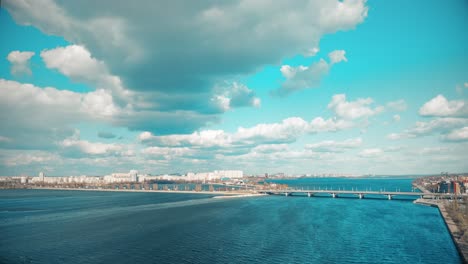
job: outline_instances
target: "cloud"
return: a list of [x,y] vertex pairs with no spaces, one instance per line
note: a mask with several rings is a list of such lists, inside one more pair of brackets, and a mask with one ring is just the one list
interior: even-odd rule
[[116,135],[111,132],[101,131],[99,132],[98,133],[98,137],[108,139],[116,138]]
[[214,114],[209,114],[199,113],[192,111],[169,111],[171,112],[136,110],[129,108],[114,117],[111,123],[117,126],[127,127],[130,131],[148,131],[164,135],[178,133],[190,133],[204,125],[212,123],[217,123],[219,120],[219,116]]
[[189,156],[193,154],[195,152],[191,149],[186,147],[179,148],[159,147],[150,147],[143,149],[141,152],[146,155],[153,157],[151,158],[156,158],[160,159],[169,160],[180,157]]
[[312,120],[308,129],[309,133],[326,132],[334,132],[346,129],[351,127],[354,125],[351,121],[334,118],[325,119],[321,117],[317,117]]
[[330,63],[328,63],[322,59],[317,62],[315,62],[308,66],[304,66],[302,65],[295,67],[289,65],[285,65],[281,66],[280,70],[282,74],[286,79],[281,85],[281,87],[277,89],[272,91],[272,95],[282,96],[286,96],[294,92],[305,89],[318,87],[323,77],[328,74],[329,71],[333,65],[342,61],[347,61],[344,50],[336,50],[329,53]]
[[35,53],[34,52],[26,51],[20,52],[22,51],[15,50],[17,51],[13,51],[8,54],[7,59],[11,64],[11,74],[16,76],[19,75],[25,74],[26,75],[31,75],[32,73],[30,67],[30,60]]
[[395,114],[397,115],[393,115],[392,120],[395,122],[399,122],[401,119],[400,115],[399,115]]
[[365,158],[373,158],[381,156],[384,152],[382,149],[378,148],[368,148],[370,149],[365,149],[360,152],[359,155],[360,157]]
[[419,110],[419,114],[423,116],[444,117],[468,117],[468,104],[463,100],[455,100],[449,101],[442,95],[438,95],[432,99],[424,104]]
[[11,148],[44,148],[53,146],[55,142],[73,134],[72,125],[78,122],[87,121],[102,121],[111,120],[113,115],[118,114],[119,110],[113,103],[111,96],[103,90],[99,90],[83,94],[73,92],[65,90],[60,90],[50,87],[41,88],[30,84],[26,84],[0,79],[0,87],[2,91],[2,95],[0,98],[0,122],[5,125],[0,126],[0,135],[11,139],[7,142],[0,142],[0,146]]
[[229,133],[222,130],[206,130],[196,131],[190,134],[155,135],[149,131],[141,132],[138,138],[141,143],[151,146],[178,147],[210,148],[219,149],[236,148],[235,153],[241,148],[251,148],[259,145],[272,144],[281,144],[294,142],[300,137],[306,134],[341,131],[350,128],[354,126],[353,121],[334,117],[326,119],[322,117],[316,117],[309,122],[299,117],[290,117],[276,123],[261,123],[251,127],[238,127],[234,133]]
[[308,66],[303,66],[293,67],[289,65],[283,65],[280,70],[282,74],[286,79],[282,84],[280,88],[272,91],[272,95],[281,96],[286,96],[294,92],[305,89],[317,87],[320,83],[321,79],[328,73],[329,69],[328,63],[324,59],[319,61]]
[[0,146],[10,148],[36,148],[40,149],[54,147],[56,143],[73,134],[75,124],[83,122],[103,122],[107,124],[126,127],[132,130],[149,131],[163,134],[174,133],[191,133],[205,123],[217,121],[218,116],[209,114],[201,114],[191,111],[173,111],[169,112],[137,110],[130,105],[123,107],[116,105],[110,92],[102,89],[86,93],[78,93],[66,90],[61,90],[51,87],[42,88],[33,85],[0,79],[0,86],[2,93],[0,100],[0,122],[5,125],[0,126],[0,136],[11,139],[0,141]]
[[246,85],[237,82],[227,83],[227,86],[218,86],[214,89],[218,90],[218,94],[214,96],[211,100],[218,104],[220,108],[224,111],[234,108],[243,107],[260,107],[261,100],[257,97],[255,92],[247,87]]
[[[190,133],[204,126],[218,122],[222,113],[237,107],[257,107],[262,103],[253,90],[237,81],[230,91],[219,93],[217,83],[252,74],[268,65],[276,65],[285,58],[300,54],[308,56],[316,54],[321,36],[339,31],[353,29],[366,18],[368,8],[364,0],[291,2],[285,1],[273,4],[266,2],[248,2],[239,0],[217,3],[206,1],[181,5],[175,2],[146,1],[137,5],[127,2],[103,1],[99,3],[78,3],[48,0],[38,1],[2,1],[3,6],[18,24],[34,26],[46,34],[60,36],[74,45],[44,51],[40,54],[47,67],[54,69],[76,81],[90,84],[98,90],[104,90],[112,95],[113,104],[122,110],[112,118],[112,123],[133,130],[150,131],[154,133]],[[166,8],[160,9],[162,3]]]
[[350,127],[345,123],[332,119],[328,119],[326,120],[320,117],[313,119],[310,123],[301,118],[297,117],[284,118],[281,123],[259,124],[249,128],[239,127],[233,136],[233,140],[245,144],[269,144],[290,143],[296,141],[297,138],[305,134],[309,133],[325,132],[341,130]]
[[426,122],[422,122],[420,121],[416,122],[415,126],[409,129],[407,129],[401,133],[391,133],[386,137],[393,140],[398,140],[404,138],[412,138],[436,134],[440,134],[443,135],[448,133],[454,129],[466,126],[468,125],[468,119],[464,118],[439,118]]
[[229,133],[222,130],[208,130],[196,131],[191,134],[155,135],[149,132],[143,132],[139,135],[138,139],[144,144],[152,146],[177,147],[190,147],[200,149],[234,149],[234,152],[244,152],[243,148],[250,148],[261,145],[269,145],[289,143],[296,141],[301,136],[307,134],[323,132],[333,132],[349,128],[352,124],[343,120],[316,118],[309,122],[299,117],[289,117],[277,123],[262,123],[248,128],[240,127],[233,133]]
[[452,131],[443,137],[445,140],[450,141],[467,141],[468,139],[468,126],[464,126],[466,127],[459,128]]
[[464,82],[466,83],[458,84],[456,85],[455,89],[457,93],[457,94],[462,95],[463,95],[466,88],[468,88],[468,82]]
[[15,151],[8,151],[6,156],[3,150],[0,156],[4,156],[0,160],[5,166],[14,167],[28,165],[26,166],[30,166],[33,164],[40,164],[44,165],[49,164],[52,162],[55,162],[60,159],[59,155],[43,151],[26,151],[28,152],[22,151],[21,152]]
[[401,99],[400,100],[388,102],[386,107],[392,110],[401,112],[406,110],[407,108],[407,104],[405,100]]
[[284,152],[289,151],[289,146],[286,144],[267,144],[265,145],[261,145],[254,147],[251,151],[255,153],[265,153],[280,152]]
[[148,132],[144,132],[139,135],[139,140],[145,144],[176,147],[182,146],[199,147],[203,147],[207,148],[214,147],[230,146],[232,142],[232,136],[229,135],[222,130],[203,130],[205,131],[195,132],[191,134],[182,135],[184,134],[175,135],[159,136],[155,136]]
[[255,142],[270,143],[287,142],[291,142],[295,140],[298,136],[302,134],[306,131],[308,127],[308,123],[301,118],[297,117],[291,117],[283,120],[281,123],[263,124],[257,124],[256,126],[248,128],[239,127],[236,133],[236,138],[239,140],[247,143],[252,142],[252,144]]
[[2,136],[0,136],[0,142],[9,142],[12,140],[10,138]]
[[68,157],[78,157],[101,156],[134,156],[135,154],[133,147],[129,145],[119,144],[112,143],[110,144],[99,142],[92,142],[85,140],[80,139],[80,134],[79,130],[75,130],[73,135],[65,139],[58,144],[61,148],[62,154]]
[[343,152],[347,150],[357,148],[361,146],[362,144],[362,139],[360,138],[356,138],[354,139],[348,139],[344,141],[336,141],[330,140],[312,144],[306,144],[304,148],[309,149],[318,152]]
[[384,108],[380,106],[373,108],[369,107],[373,102],[372,98],[360,98],[355,101],[346,101],[346,94],[337,94],[332,97],[332,101],[328,104],[328,108],[334,112],[338,117],[350,120],[361,118],[367,118],[382,112]]
[[242,84],[239,84],[234,82],[233,85],[232,89],[230,92],[231,97],[230,102],[230,106],[233,107],[253,106],[258,107],[260,106],[260,99],[255,96],[255,92],[250,89],[246,86]]
[[89,84],[97,89],[102,89],[111,91],[114,98],[121,104],[129,103],[137,106],[145,103],[135,101],[138,99],[136,95],[124,87],[119,77],[111,74],[103,62],[94,58],[91,54],[85,47],[78,45],[71,45],[64,47],[59,47],[47,50],[43,50],[40,54],[47,68],[56,70],[68,77],[77,82],[83,82]]
[[[78,45],[70,45],[41,52],[41,56],[49,68],[56,69],[63,74],[75,80],[88,83],[95,87],[111,92],[116,105],[130,110],[122,114],[117,122],[133,130],[138,130],[143,126],[155,132],[179,130],[180,126],[166,127],[172,123],[178,123],[167,119],[167,117],[189,120],[189,125],[186,129],[196,129],[210,121],[215,121],[219,118],[216,115],[237,107],[253,106],[258,107],[261,100],[255,96],[255,92],[242,84],[234,82],[225,87],[215,87],[212,95],[210,91],[196,93],[190,92],[177,93],[156,91],[132,91],[124,87],[120,77],[110,74],[106,66],[103,62],[93,58],[87,49]],[[145,118],[166,122],[159,123],[151,122],[152,126],[148,126],[149,122]]]
[[[368,8],[363,0],[290,2],[284,1],[272,4],[268,1],[260,2],[247,2],[239,0],[217,3],[206,1],[181,5],[176,2],[165,3],[162,10],[160,1],[146,1],[137,5],[130,2],[103,1],[96,4],[76,3],[66,1],[57,2],[50,0],[38,1],[4,1],[3,5],[19,24],[33,25],[47,34],[62,36],[71,43],[76,43],[86,47],[95,57],[104,62],[111,72],[121,78],[125,87],[140,91],[156,91],[166,93],[190,90],[197,92],[205,92],[211,89],[216,81],[226,79],[230,76],[253,73],[263,66],[276,64],[283,59],[300,53],[310,55],[318,46],[320,39],[323,35],[354,28],[366,19]],[[104,7],[106,12],[102,13]]]
[[97,60],[91,56],[90,52],[80,45],[70,45],[65,47],[59,47],[49,50],[44,50],[39,54],[48,68],[57,70],[66,76],[76,79],[90,79],[92,80],[98,78],[103,75],[107,75],[108,73],[107,69],[103,62]]
[[90,142],[86,140],[65,139],[65,140],[61,142],[61,146],[66,149],[74,149],[86,155],[99,155],[108,154],[112,153],[113,154],[122,152],[122,147],[116,144],[108,144],[97,142]]
[[337,50],[330,52],[328,55],[330,60],[330,64],[332,65],[343,61],[347,62],[347,58],[345,56],[346,52],[343,50]]

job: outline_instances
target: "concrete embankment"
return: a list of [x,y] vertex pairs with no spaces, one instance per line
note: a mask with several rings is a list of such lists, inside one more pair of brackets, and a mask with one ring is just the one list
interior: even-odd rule
[[456,224],[446,210],[444,202],[440,200],[417,199],[413,203],[437,207],[448,229],[458,251],[463,263],[468,263],[468,244],[462,240],[462,233]]

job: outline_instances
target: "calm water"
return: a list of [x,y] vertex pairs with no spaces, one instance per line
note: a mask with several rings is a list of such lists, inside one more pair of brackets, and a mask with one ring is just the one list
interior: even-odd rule
[[[102,192],[27,190],[1,190],[0,195],[0,262],[9,263],[342,263],[460,263],[459,258],[449,234],[436,208],[411,204],[411,200],[345,199],[270,196],[257,198],[227,199],[213,199],[204,195]],[[403,191],[411,190],[410,179],[370,179],[360,180],[338,179],[308,179],[288,182],[289,185],[309,186],[323,184],[331,187],[359,185],[365,188],[399,188]]]

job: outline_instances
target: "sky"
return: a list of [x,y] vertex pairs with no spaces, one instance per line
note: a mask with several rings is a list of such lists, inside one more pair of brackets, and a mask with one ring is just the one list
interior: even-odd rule
[[102,175],[134,169],[151,174],[198,172],[227,169],[243,170],[245,174],[281,173],[296,174],[371,174],[394,175],[468,172],[468,33],[468,1],[406,0],[382,1],[377,0],[223,1],[123,1],[3,0],[0,6],[0,175],[37,175],[41,170],[48,175]]

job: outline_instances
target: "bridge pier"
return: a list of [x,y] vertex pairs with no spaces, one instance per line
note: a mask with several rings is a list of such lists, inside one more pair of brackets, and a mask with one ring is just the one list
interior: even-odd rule
[[364,198],[364,194],[360,193],[358,195],[359,199],[363,199]]
[[290,196],[291,194],[292,193],[285,192],[285,196]]
[[312,197],[312,193],[310,192],[308,192],[307,195],[308,197]]
[[335,193],[331,193],[333,198],[337,198],[337,194]]
[[387,196],[388,200],[392,200],[392,195],[388,194]]

